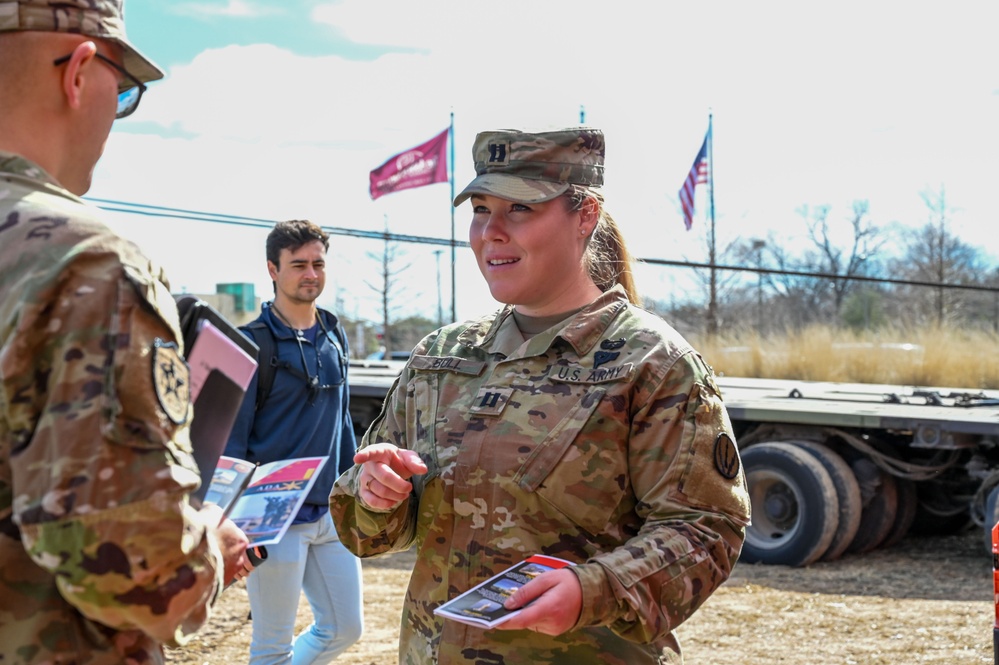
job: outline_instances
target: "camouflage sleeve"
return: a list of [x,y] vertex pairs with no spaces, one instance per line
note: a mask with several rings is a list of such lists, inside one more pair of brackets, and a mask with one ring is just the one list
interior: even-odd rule
[[23,546],[35,563],[55,577],[62,596],[88,618],[117,630],[138,630],[166,644],[180,644],[208,619],[209,609],[221,588],[222,558],[211,529],[188,503],[188,493],[198,485],[198,475],[191,454],[187,423],[191,414],[186,368],[177,337],[176,310],[166,286],[144,269],[122,266],[115,251],[83,253],[62,272],[54,287],[29,299],[17,323],[14,366],[5,368],[7,393],[11,396],[12,429],[19,439],[19,452],[11,457],[15,517],[23,536]]
[[[340,476],[334,485],[330,498],[331,513],[341,541],[351,552],[360,557],[366,557],[408,549],[414,542],[416,531],[419,479],[414,479],[414,494],[393,510],[385,511],[371,508],[358,497],[360,467],[356,465]],[[364,435],[358,450],[377,442],[389,442],[406,449],[407,388],[411,372],[408,367],[403,370],[390,389],[380,413]],[[413,351],[414,356],[425,353],[429,340],[424,340]]]
[[644,523],[639,533],[626,544],[575,568],[583,589],[583,608],[577,626],[608,625],[627,640],[647,642],[661,637],[681,624],[727,579],[740,553],[749,514],[749,501],[730,422],[709,368],[694,353],[683,356],[646,398],[633,421],[629,446],[629,466],[639,514]]

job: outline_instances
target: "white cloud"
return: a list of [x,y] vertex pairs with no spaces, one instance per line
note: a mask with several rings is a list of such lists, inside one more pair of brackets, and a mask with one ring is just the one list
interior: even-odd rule
[[[447,237],[450,231],[449,187],[440,185],[369,200],[366,174],[390,156],[430,138],[455,118],[456,187],[471,179],[470,147],[476,131],[500,127],[538,127],[575,124],[584,106],[587,122],[607,131],[607,201],[638,256],[703,259],[702,217],[694,233],[684,233],[675,194],[703,137],[709,108],[715,113],[716,200],[720,238],[763,237],[773,228],[789,239],[802,231],[797,206],[833,204],[831,219],[845,218],[852,200],[868,199],[876,222],[921,223],[926,217],[918,192],[945,184],[959,226],[994,220],[993,182],[999,170],[999,68],[999,42],[990,34],[999,2],[954,2],[947,5],[841,3],[820,8],[780,2],[695,4],[543,0],[436,0],[392,2],[347,1],[315,7],[312,20],[332,25],[353,42],[412,49],[365,61],[335,56],[306,56],[267,43],[206,50],[150,89],[133,121],[173,128],[186,139],[114,131],[95,183],[94,196],[277,219],[305,216],[330,225],[380,230],[387,219],[392,231]],[[177,267],[234,272],[230,264],[206,257]],[[344,242],[341,262],[360,268],[365,250]],[[231,4],[233,10],[283,9],[284,3]],[[456,212],[456,236],[463,240],[467,211]],[[435,290],[425,266],[422,291]],[[461,281],[459,289],[481,284],[478,276]]]
[[226,4],[222,5],[203,1],[197,2],[185,2],[171,3],[170,11],[179,15],[202,17],[226,17],[253,18],[281,13],[278,8],[265,6],[259,2],[249,2],[245,0],[227,0]]

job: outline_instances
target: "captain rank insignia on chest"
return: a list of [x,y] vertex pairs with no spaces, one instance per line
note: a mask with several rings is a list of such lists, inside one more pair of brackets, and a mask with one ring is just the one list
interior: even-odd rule
[[500,388],[496,387],[483,387],[478,391],[470,409],[471,413],[478,416],[500,416],[512,397],[515,389],[507,387]]

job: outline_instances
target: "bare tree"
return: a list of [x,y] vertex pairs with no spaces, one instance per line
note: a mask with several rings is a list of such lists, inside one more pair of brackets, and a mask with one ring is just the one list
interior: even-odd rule
[[772,294],[772,304],[768,312],[769,316],[768,325],[773,329],[798,329],[824,319],[822,314],[825,289],[824,280],[814,277],[782,273],[809,272],[813,259],[809,257],[801,258],[792,254],[774,234],[769,234],[766,247],[767,261],[774,270],[779,272],[766,276],[765,281],[768,289]]
[[383,334],[382,342],[385,348],[385,358],[391,357],[391,352],[395,349],[396,343],[392,331],[392,323],[399,308],[395,302],[406,293],[405,287],[399,287],[399,275],[409,268],[411,264],[398,265],[399,261],[404,255],[398,244],[390,240],[386,228],[383,250],[380,254],[373,252],[366,253],[369,258],[379,261],[381,266],[380,279],[380,284],[373,284],[365,280],[365,284],[379,295],[381,306]]
[[895,263],[895,273],[905,279],[937,284],[934,288],[906,287],[899,290],[908,304],[907,311],[909,322],[915,324],[933,322],[939,325],[962,320],[970,308],[974,314],[981,297],[967,292],[945,288],[946,284],[984,284],[990,277],[982,251],[962,241],[949,230],[952,209],[947,204],[945,191],[943,187],[937,192],[924,191],[921,196],[929,212],[929,219],[923,227],[906,235],[904,255]]
[[740,245],[738,238],[726,245],[719,254],[716,249],[711,238],[705,238],[705,246],[709,268],[694,269],[697,281],[701,283],[707,295],[707,307],[704,313],[705,329],[708,335],[716,335],[721,327],[730,327],[733,323],[729,317],[719,311],[718,303],[729,300],[734,290],[738,289],[740,282],[739,276],[732,273],[718,270],[715,266],[738,260]]
[[879,230],[868,218],[869,208],[868,201],[853,201],[851,214],[848,218],[852,231],[852,237],[848,247],[839,246],[831,236],[828,218],[829,206],[819,206],[809,217],[807,206],[798,210],[805,220],[811,240],[817,249],[817,263],[810,268],[814,271],[837,276],[828,283],[832,294],[833,310],[836,316],[840,315],[844,299],[850,290],[853,283],[850,278],[866,274],[871,258],[879,252],[884,243]]

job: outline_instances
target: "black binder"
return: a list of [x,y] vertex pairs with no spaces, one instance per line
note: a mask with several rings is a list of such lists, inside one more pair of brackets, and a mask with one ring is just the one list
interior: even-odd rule
[[[194,457],[201,473],[201,486],[191,495],[194,505],[200,506],[211,482],[215,468],[224,449],[244,397],[244,390],[223,372],[213,369],[206,378],[194,402],[194,412],[190,433]],[[256,344],[246,337],[241,331],[207,303],[191,295],[176,296],[184,344],[185,354],[189,355],[194,346],[203,321],[209,322],[256,361],[259,357],[259,350]]]

